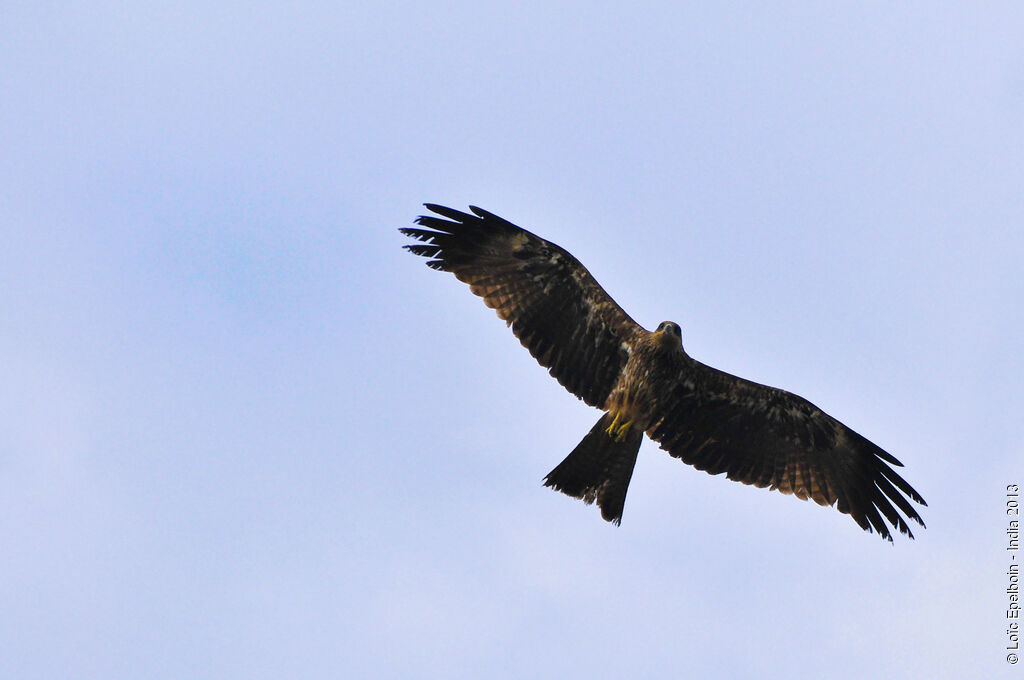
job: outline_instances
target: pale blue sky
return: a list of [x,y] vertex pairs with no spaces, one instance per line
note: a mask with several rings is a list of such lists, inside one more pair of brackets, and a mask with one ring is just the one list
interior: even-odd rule
[[[1024,321],[1024,10],[1019,3],[575,3],[175,3],[5,2],[0,18],[0,654],[6,673],[17,678],[334,678],[911,677],[1016,677],[1005,661],[1005,484],[1024,482],[1021,434]],[[598,510],[541,487],[541,478],[569,452],[599,415],[561,389],[466,288],[403,252],[398,227],[409,225],[425,201],[483,206],[568,248],[642,325],[679,321],[688,352],[709,365],[802,394],[903,460],[907,479],[930,501],[918,540],[886,544],[837,512],[705,475],[644,443],[619,529],[600,521]]]

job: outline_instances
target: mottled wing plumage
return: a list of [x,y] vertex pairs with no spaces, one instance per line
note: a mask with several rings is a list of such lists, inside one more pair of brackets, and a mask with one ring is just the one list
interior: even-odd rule
[[602,407],[628,358],[627,344],[642,330],[610,297],[577,259],[560,247],[479,208],[471,206],[472,215],[434,204],[425,204],[429,210],[447,219],[421,215],[416,222],[426,229],[406,228],[401,232],[426,243],[404,246],[415,254],[431,258],[427,264],[432,268],[453,273],[510,325],[517,338],[560,384],[591,406]]
[[903,467],[897,459],[797,395],[742,379],[693,361],[693,367],[683,375],[661,376],[660,398],[654,409],[647,433],[673,456],[711,474],[725,473],[728,479],[774,489],[825,505],[835,505],[839,511],[850,515],[866,531],[876,530],[882,537],[893,540],[883,517],[900,532],[913,536],[902,514],[924,527],[922,519],[906,497],[926,506],[924,499],[889,465]]

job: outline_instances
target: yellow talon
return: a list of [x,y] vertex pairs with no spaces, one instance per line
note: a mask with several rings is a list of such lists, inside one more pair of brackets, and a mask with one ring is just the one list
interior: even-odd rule
[[617,428],[619,421],[619,413],[616,412],[612,424],[606,429],[606,433],[610,436],[616,436]]
[[615,436],[617,441],[621,441],[625,439],[629,432],[630,428],[633,423],[633,420],[630,420],[620,426]]

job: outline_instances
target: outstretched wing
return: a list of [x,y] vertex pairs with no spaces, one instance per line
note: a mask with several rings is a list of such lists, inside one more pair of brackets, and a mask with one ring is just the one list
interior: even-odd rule
[[404,246],[413,253],[432,259],[426,264],[435,269],[451,272],[503,318],[519,340],[561,385],[592,406],[602,407],[628,358],[629,344],[643,329],[618,306],[577,259],[560,247],[479,208],[471,206],[472,215],[434,204],[425,204],[429,210],[448,219],[422,215],[415,222],[428,229],[404,228],[399,231],[426,243]]
[[893,540],[883,517],[895,528],[913,538],[904,516],[924,526],[923,521],[906,497],[926,506],[924,499],[889,465],[903,467],[896,458],[797,395],[739,378],[694,361],[692,368],[683,375],[666,378],[647,433],[673,456],[713,475],[725,472],[728,479],[769,488],[834,507],[850,515],[862,528]]

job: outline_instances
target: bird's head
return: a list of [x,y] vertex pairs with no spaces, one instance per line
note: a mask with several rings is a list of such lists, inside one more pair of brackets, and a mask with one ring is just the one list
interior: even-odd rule
[[664,321],[658,325],[655,333],[659,335],[659,340],[664,343],[669,344],[676,344],[682,347],[681,329],[679,325],[670,321]]

